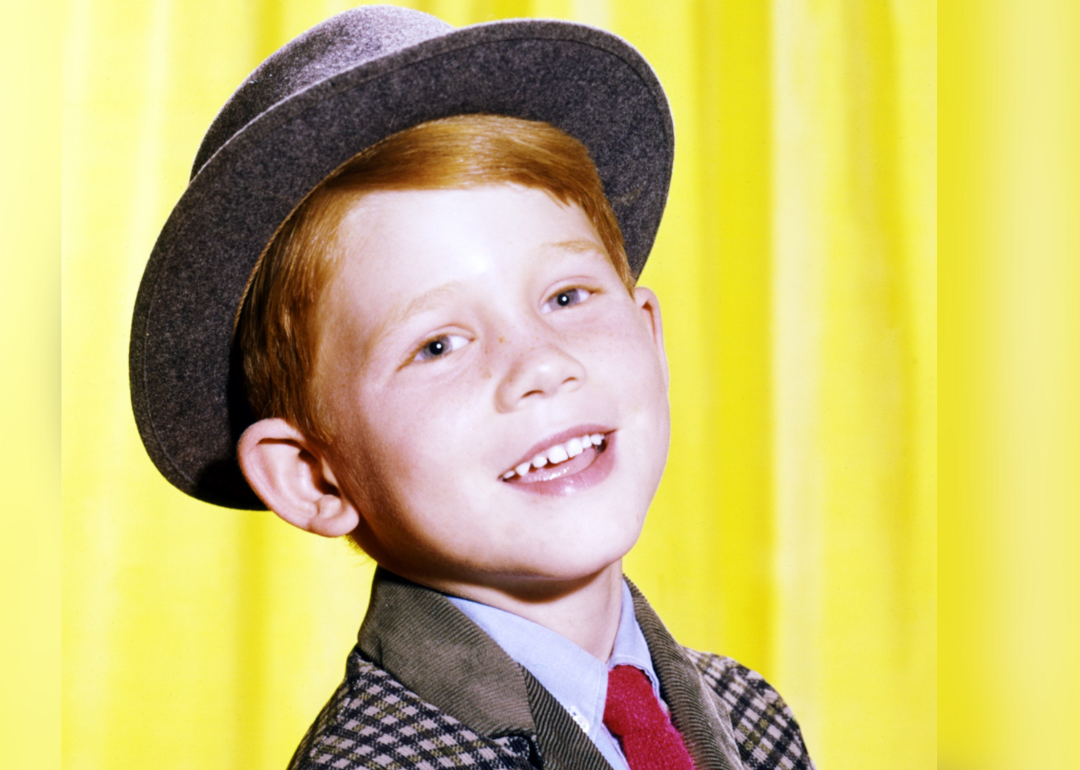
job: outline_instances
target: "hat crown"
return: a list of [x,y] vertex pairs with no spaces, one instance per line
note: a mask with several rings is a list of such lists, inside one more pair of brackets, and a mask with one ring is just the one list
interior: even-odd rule
[[195,159],[191,174],[193,179],[207,162],[222,146],[252,121],[275,105],[295,94],[338,73],[452,31],[454,27],[429,14],[395,6],[363,6],[338,14],[304,33],[271,55],[247,77],[221,109],[205,135]]

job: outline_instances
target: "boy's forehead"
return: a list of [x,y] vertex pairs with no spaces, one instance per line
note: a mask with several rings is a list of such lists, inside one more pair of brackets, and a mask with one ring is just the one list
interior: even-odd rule
[[544,191],[509,184],[464,188],[373,192],[352,203],[336,233],[341,258],[330,292],[332,305],[343,305],[350,315],[363,314],[371,336],[377,336],[417,315],[450,303],[476,285],[489,292],[509,291],[535,273],[555,269],[572,260],[614,269],[592,224],[579,206],[562,204]]
[[335,234],[343,269],[355,274],[365,274],[378,283],[386,284],[399,278],[406,285],[419,286],[439,281],[440,276],[464,276],[489,270],[499,261],[511,271],[527,270],[531,262],[510,260],[514,250],[527,249],[546,264],[584,255],[606,263],[610,259],[595,228],[578,205],[561,203],[544,190],[507,184],[460,188],[391,190],[370,193],[351,202]]

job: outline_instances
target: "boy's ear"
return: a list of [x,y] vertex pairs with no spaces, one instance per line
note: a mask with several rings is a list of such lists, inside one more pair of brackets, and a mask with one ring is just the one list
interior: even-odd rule
[[647,326],[650,330],[657,350],[664,376],[665,382],[669,380],[668,366],[664,344],[661,315],[658,298],[653,291],[645,287],[637,286],[634,290],[634,299],[640,310]]
[[359,512],[341,492],[323,451],[289,423],[281,418],[268,418],[254,423],[243,434],[238,445],[238,457],[241,468],[249,484],[267,507],[287,522],[303,530],[328,537],[334,537],[349,534],[359,523]]

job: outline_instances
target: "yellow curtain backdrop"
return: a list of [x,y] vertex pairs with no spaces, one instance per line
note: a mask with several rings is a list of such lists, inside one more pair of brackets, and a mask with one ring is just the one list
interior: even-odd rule
[[[933,1],[755,0],[434,0],[409,4],[459,25],[503,17],[561,17],[603,26],[629,39],[653,64],[673,103],[677,140],[675,175],[665,222],[642,281],[660,294],[672,373],[673,440],[669,465],[643,537],[626,566],[682,643],[735,656],[770,679],[793,706],[819,768],[930,768],[935,761],[936,401],[936,5]],[[328,0],[67,0],[63,21],[62,364],[64,765],[71,769],[284,767],[296,743],[337,682],[363,612],[373,565],[341,544],[296,532],[266,513],[228,511],[187,499],[160,478],[141,449],[128,404],[126,358],[130,315],[139,278],[158,231],[183,188],[200,137],[223,101],[249,70],[284,41],[351,3]]]

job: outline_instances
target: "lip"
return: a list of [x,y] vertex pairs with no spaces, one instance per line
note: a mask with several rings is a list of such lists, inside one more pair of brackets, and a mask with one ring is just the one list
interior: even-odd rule
[[601,433],[605,435],[604,451],[596,451],[593,447],[585,451],[595,452],[595,459],[586,467],[578,471],[550,479],[537,481],[507,481],[503,482],[517,490],[534,494],[550,496],[563,496],[592,487],[607,478],[614,468],[615,458],[616,430],[595,425],[587,425],[573,428],[554,435],[550,438],[536,444],[525,457],[530,458],[554,445],[582,435],[593,433]]

